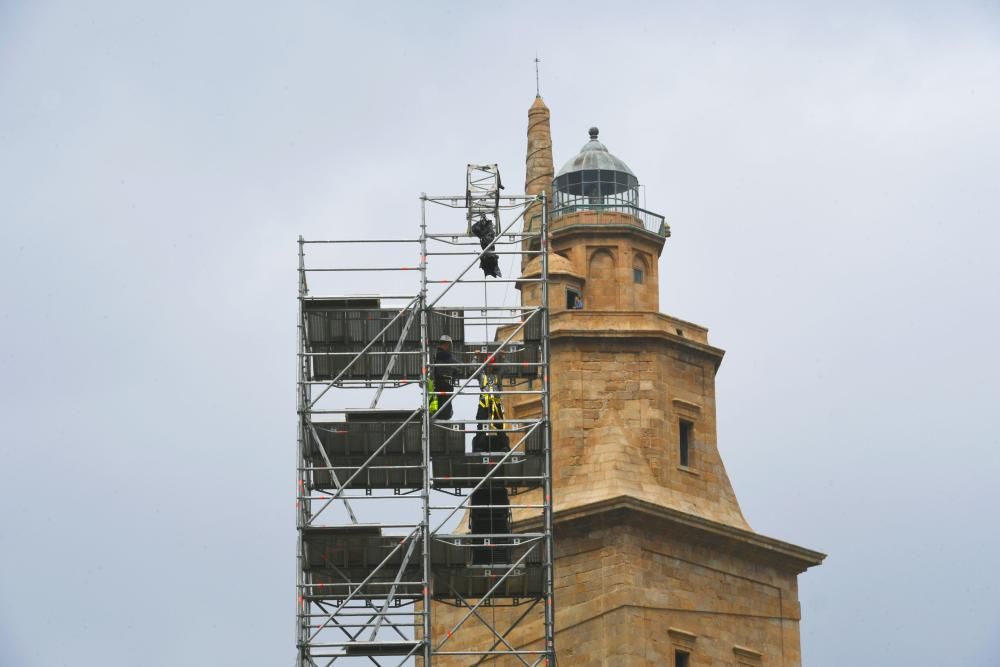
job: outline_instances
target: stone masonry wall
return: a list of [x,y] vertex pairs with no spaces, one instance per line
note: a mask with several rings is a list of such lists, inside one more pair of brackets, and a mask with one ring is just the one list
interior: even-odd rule
[[[741,664],[774,667],[800,667],[798,633],[799,610],[795,572],[750,548],[717,544],[695,538],[686,528],[629,510],[618,510],[556,526],[557,567],[555,574],[557,653],[561,667],[654,666],[674,665],[674,650],[689,651],[691,667]],[[490,645],[492,635],[482,623],[472,617],[445,645],[450,650]],[[539,648],[542,631],[542,611],[538,608],[506,638],[515,646]],[[435,605],[434,636],[443,637],[465,610]],[[480,609],[503,631],[524,608]],[[468,658],[435,661],[443,665],[468,665]],[[501,658],[486,664],[513,665],[518,661]]]
[[[551,363],[553,370],[551,392],[553,428],[553,498],[556,511],[619,496],[627,495],[741,528],[749,528],[742,515],[716,446],[714,381],[715,359],[688,347],[684,341],[640,338],[605,340],[595,335],[579,339],[561,336],[559,327],[554,326]],[[682,419],[693,424],[693,441],[689,466],[679,465],[680,423]],[[537,402],[514,405],[511,414],[516,417],[539,410]],[[514,503],[533,504],[539,502],[536,492],[514,497]],[[598,331],[602,323],[593,321],[597,314],[590,314],[589,331]],[[569,312],[559,315],[568,321],[580,314]],[[515,519],[526,518],[527,513],[515,513]]]

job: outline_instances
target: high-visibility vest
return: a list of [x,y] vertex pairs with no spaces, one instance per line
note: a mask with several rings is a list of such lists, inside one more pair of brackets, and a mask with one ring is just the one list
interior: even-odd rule
[[[483,372],[480,378],[480,394],[479,407],[488,411],[488,419],[493,422],[501,422],[503,418],[503,406],[501,398],[497,393],[500,389],[500,381],[496,373],[491,373]],[[502,422],[499,426],[499,431],[504,429]],[[492,427],[496,430],[497,426],[493,423]]]
[[432,379],[428,376],[427,381],[427,388],[429,399],[428,408],[432,414],[438,411],[439,405],[438,396],[434,389],[434,384]]

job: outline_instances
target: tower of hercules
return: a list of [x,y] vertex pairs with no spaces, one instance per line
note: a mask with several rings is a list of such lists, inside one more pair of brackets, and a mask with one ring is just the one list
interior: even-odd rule
[[[639,207],[637,176],[599,140],[598,128],[591,128],[589,141],[558,172],[554,172],[548,109],[538,96],[529,111],[525,190],[528,194],[547,193],[549,205],[549,280],[555,567],[556,648],[559,666],[790,667],[801,666],[797,575],[822,562],[823,554],[756,533],[743,516],[717,447],[715,380],[724,352],[710,344],[706,328],[659,311],[659,260],[671,231],[661,216]],[[516,507],[538,503],[535,492],[512,497],[514,528],[530,529],[538,514]],[[506,639],[516,646],[532,646],[542,635],[539,623],[521,624]],[[510,418],[537,415],[541,407],[535,395],[507,406]],[[434,617],[438,632],[445,630],[457,611],[438,604]],[[539,303],[538,282],[520,285],[523,305]],[[465,641],[490,642],[487,628],[464,628]],[[538,257],[522,265],[523,278],[539,275]],[[519,614],[517,607],[488,610],[494,615]],[[538,210],[525,216],[525,225],[537,224]]]

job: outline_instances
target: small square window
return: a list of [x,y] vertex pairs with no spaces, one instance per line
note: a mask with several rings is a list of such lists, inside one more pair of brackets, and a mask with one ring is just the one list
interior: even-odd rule
[[633,268],[633,276],[635,284],[643,284],[644,280],[644,271],[639,268]]
[[693,432],[694,424],[688,421],[681,420],[679,428],[679,462],[681,466],[689,467],[691,462],[691,448],[693,444]]
[[690,663],[690,655],[688,652],[676,649],[675,650],[675,654],[674,667],[689,667]]

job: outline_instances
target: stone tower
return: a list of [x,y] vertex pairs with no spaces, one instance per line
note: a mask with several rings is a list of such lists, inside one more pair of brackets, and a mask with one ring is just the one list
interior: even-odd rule
[[[744,519],[717,447],[714,379],[724,353],[709,343],[707,328],[659,312],[658,261],[670,231],[663,218],[638,207],[638,178],[598,140],[598,128],[591,128],[589,141],[553,178],[548,110],[539,96],[529,110],[526,192],[535,193],[550,186],[550,343],[555,549],[556,648],[560,666],[628,665],[693,667],[714,665],[796,667],[800,665],[798,574],[822,562],[825,555],[755,533]],[[515,525],[527,528],[538,519],[528,510],[517,511],[516,505],[537,502],[530,494],[513,497]],[[517,645],[534,645],[542,634],[537,625],[520,626],[509,638]],[[538,399],[518,402],[508,408],[512,418],[539,413]],[[538,304],[538,283],[521,284],[523,304]],[[523,267],[523,278],[540,274],[537,256]]]

